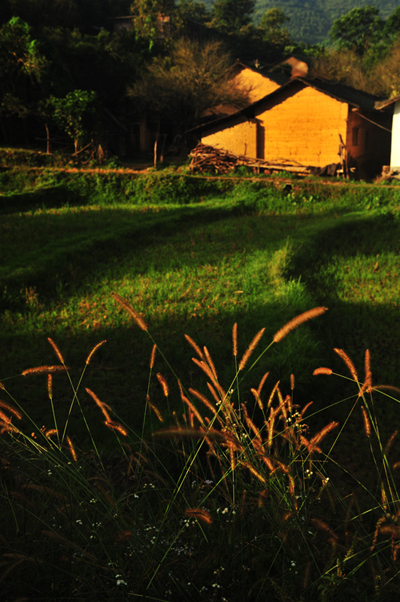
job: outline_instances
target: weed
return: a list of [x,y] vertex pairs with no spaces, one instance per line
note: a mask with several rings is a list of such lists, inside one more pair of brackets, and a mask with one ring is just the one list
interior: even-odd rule
[[[49,428],[32,423],[3,381],[0,388],[9,401],[0,401],[2,491],[0,495],[2,514],[0,582],[7,599],[51,594],[59,599],[118,600],[131,596],[163,600],[265,600],[335,601],[351,596],[365,600],[394,600],[399,587],[398,553],[400,542],[398,480],[396,473],[399,463],[394,452],[395,431],[385,443],[376,417],[374,398],[377,394],[393,400],[399,389],[373,383],[370,353],[366,351],[363,378],[343,349],[334,349],[348,373],[342,377],[354,385],[355,395],[340,402],[349,408],[343,424],[331,418],[312,432],[313,416],[323,416],[324,406],[310,414],[313,403],[297,404],[294,375],[288,393],[267,373],[248,392],[243,389],[245,374],[254,374],[254,366],[265,363],[266,354],[308,321],[325,314],[325,307],[308,310],[277,330],[270,343],[263,347],[264,328],[242,349],[236,323],[232,332],[233,373],[225,384],[207,346],[201,347],[189,336],[185,337],[195,355],[193,362],[204,376],[204,389],[186,388],[167,361],[167,369],[177,383],[182,406],[148,440],[136,435],[121,417],[91,389],[81,392],[83,379],[107,341],[100,341],[88,354],[77,384],[73,381],[63,353],[53,339],[47,340],[59,364],[26,369],[23,379],[46,378],[54,424]],[[368,480],[339,453],[350,423],[356,416],[366,432],[361,451],[365,463],[368,449],[374,471],[368,470]],[[114,293],[114,300],[153,343],[150,359],[149,387],[157,354],[163,355],[142,315],[124,298]],[[103,421],[102,441],[107,433],[115,439],[116,451],[107,455],[93,435],[88,418],[88,402],[96,408]],[[68,414],[62,419],[52,380],[57,374],[69,380],[73,395]],[[87,451],[82,450],[69,421],[73,405],[78,407],[92,445]],[[313,371],[317,378],[333,378],[340,374],[321,366]],[[161,421],[160,403],[150,401],[148,386],[147,401],[157,420]],[[172,388],[159,372],[156,377],[167,399]],[[153,419],[145,411],[144,421]]]

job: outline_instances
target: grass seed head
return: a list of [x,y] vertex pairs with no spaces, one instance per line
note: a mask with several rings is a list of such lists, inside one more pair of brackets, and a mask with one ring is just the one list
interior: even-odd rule
[[268,400],[267,406],[268,408],[271,406],[274,396],[277,391],[279,387],[280,381],[277,381],[277,382],[272,390]]
[[251,388],[251,392],[255,398],[258,405],[261,411],[263,410],[263,404],[261,399],[259,395],[257,390],[253,388]]
[[48,341],[52,347],[56,354],[61,364],[65,364],[64,358],[63,357],[58,347],[54,341],[49,337],[48,336]]
[[202,360],[206,359],[205,358],[203,353],[200,348],[195,342],[189,335],[186,334],[184,335],[186,339],[195,351],[200,358]]
[[53,377],[51,373],[50,372],[47,376],[47,387],[49,399],[52,400],[53,396]]
[[111,411],[111,407],[100,400],[96,394],[91,390],[89,388],[85,388],[86,392],[90,395],[100,409],[104,416],[108,422],[112,422],[109,414],[108,411]]
[[257,392],[260,397],[262,390],[267,378],[268,378],[269,374],[269,372],[266,372],[263,376],[258,387]]
[[236,357],[237,355],[237,324],[236,322],[233,326],[232,333],[233,352],[233,356]]
[[92,358],[94,354],[101,346],[107,342],[108,341],[104,340],[95,345],[95,346],[91,351],[88,356],[86,360],[86,364],[89,365]]
[[22,414],[16,409],[8,403],[4,401],[0,400],[0,407],[2,407],[9,411],[10,412],[17,418],[20,420],[22,419]]
[[204,430],[200,428],[192,428],[176,426],[177,427],[169,427],[169,428],[154,432],[152,435],[153,437],[170,438],[176,437],[180,438],[199,439],[208,438],[212,440],[226,441],[224,434],[216,430],[208,428],[209,429]]
[[0,420],[4,422],[7,426],[8,425],[11,423],[11,418],[5,414],[1,409],[0,412]]
[[265,328],[262,328],[256,335],[253,339],[243,356],[239,364],[238,370],[241,371],[245,366],[253,352],[263,335],[265,331]]
[[266,480],[264,476],[249,462],[242,462],[241,465],[247,468],[258,480],[264,484],[266,483]]
[[212,522],[212,518],[211,514],[207,510],[200,508],[187,508],[185,511],[185,516],[199,520],[207,524],[211,524]]
[[394,386],[388,385],[383,385],[376,385],[372,386],[370,390],[373,391],[373,390],[384,391],[390,391],[398,393],[400,396],[400,388]]
[[364,406],[361,406],[361,411],[362,409],[364,427],[365,433],[368,439],[369,437],[370,439],[371,431],[371,426],[369,418],[366,410]]
[[152,370],[154,366],[156,352],[157,346],[158,345],[154,344],[152,350],[150,360],[150,370]]
[[357,382],[359,381],[357,372],[354,365],[352,361],[343,349],[334,348],[335,354],[336,352],[346,364],[354,380]]
[[66,438],[71,455],[74,461],[77,462],[78,459],[77,456],[74,446],[70,438],[70,437],[67,436]]
[[107,420],[103,423],[109,428],[117,431],[124,436],[128,436],[128,432],[127,429],[117,422],[109,420]]
[[115,300],[134,320],[137,324],[143,331],[147,331],[148,329],[147,325],[145,321],[142,317],[126,300],[116,293],[112,292],[111,294]]
[[385,456],[387,456],[388,455],[393,444],[398,434],[398,430],[395,430],[390,437],[385,447],[384,452]]
[[339,422],[332,421],[327,425],[318,433],[311,439],[308,450],[311,453],[315,450],[319,444],[326,436],[331,431],[339,426]]
[[65,372],[70,370],[69,366],[61,365],[56,365],[52,366],[41,366],[24,370],[21,374],[24,376],[33,376],[39,374],[52,374]]
[[151,402],[149,398],[147,398],[147,403],[150,408],[154,413],[157,417],[160,422],[163,422],[164,420],[162,415],[159,409]]
[[208,350],[206,346],[204,346],[204,354],[206,358],[207,363],[213,374],[216,380],[218,380],[218,377],[216,369],[214,363]]
[[58,430],[56,429],[50,429],[46,431],[44,433],[47,438],[49,438],[54,435],[57,435],[58,437]]
[[161,387],[162,387],[164,396],[168,398],[169,392],[168,384],[166,380],[161,374],[162,373],[157,373],[157,378],[160,383]]
[[365,354],[365,383],[366,381],[368,387],[372,386],[372,376],[370,364],[370,353],[369,349],[366,349]]
[[274,335],[273,340],[276,343],[280,342],[287,334],[305,322],[310,320],[321,315],[329,309],[325,307],[318,307],[313,309],[306,311],[290,321],[283,327]]
[[332,370],[332,369],[324,367],[319,367],[321,368],[318,368],[313,371],[313,375],[323,375],[321,374],[327,375],[331,375],[333,371]]

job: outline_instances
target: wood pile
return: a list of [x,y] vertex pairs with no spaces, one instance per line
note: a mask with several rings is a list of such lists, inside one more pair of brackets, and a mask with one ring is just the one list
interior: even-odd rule
[[202,173],[210,173],[215,172],[219,174],[227,174],[233,170],[236,166],[244,164],[243,160],[230,152],[200,143],[190,152],[191,161],[189,168],[190,170]]
[[245,165],[251,168],[257,173],[263,172],[269,174],[274,172],[287,171],[303,176],[311,174],[311,168],[283,159],[278,159],[274,162],[251,158],[243,156],[238,156],[225,150],[206,145],[200,143],[190,152],[191,161],[189,168],[191,172],[206,173],[227,174],[233,171],[238,166]]

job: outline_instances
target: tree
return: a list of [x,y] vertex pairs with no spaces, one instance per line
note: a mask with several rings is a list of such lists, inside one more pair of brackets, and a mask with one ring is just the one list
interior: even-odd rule
[[192,21],[193,22],[204,24],[206,23],[209,17],[206,5],[202,2],[198,2],[194,0],[180,0],[176,7],[179,18],[185,23]]
[[262,34],[262,40],[280,49],[283,49],[292,42],[290,35],[287,29],[283,27],[285,23],[290,21],[290,19],[281,8],[272,8],[266,11],[260,21],[259,28]]
[[[32,39],[29,25],[16,16],[0,28],[0,118],[14,116],[19,119],[23,119],[33,112],[38,93],[39,84],[48,66],[48,62],[41,52],[37,40]],[[7,132],[6,121],[2,119],[1,124],[4,137],[8,138],[10,132]]]
[[131,6],[130,11],[133,17],[134,28],[138,39],[144,39],[148,41],[150,51],[154,45],[156,40],[160,35],[162,26],[162,22],[159,17],[171,17],[175,10],[175,4],[174,0],[135,0]]
[[74,152],[77,153],[81,145],[86,142],[89,134],[93,132],[94,119],[97,113],[97,97],[95,92],[90,91],[75,90],[67,94],[65,98],[57,98],[52,96],[41,104],[42,116],[49,118],[74,141]]
[[3,10],[8,11],[26,21],[37,31],[41,30],[45,27],[60,27],[72,29],[77,28],[83,32],[90,30],[91,26],[99,26],[105,23],[110,16],[126,13],[132,0],[1,0],[1,4],[9,4],[8,8],[0,8],[0,17]]
[[384,29],[383,33],[385,37],[389,37],[392,40],[397,38],[400,34],[400,6],[395,9],[395,10],[387,19],[385,22]]
[[384,21],[380,18],[378,8],[371,6],[367,6],[362,8],[354,8],[345,15],[334,21],[329,34],[330,38],[334,41],[338,43],[339,48],[349,49],[354,51],[361,56],[365,53],[369,46],[379,39],[382,34],[384,27]]
[[370,77],[363,67],[363,58],[353,50],[337,49],[330,50],[325,49],[312,59],[312,68],[310,73],[311,77],[322,77],[330,81],[334,81],[346,84],[358,89],[368,90],[370,83]]
[[370,91],[378,95],[386,97],[392,97],[400,94],[400,39],[399,37],[383,60],[376,64],[371,74]]
[[153,118],[157,131],[162,123],[176,134],[181,134],[198,124],[204,112],[220,105],[232,105],[238,109],[248,103],[247,92],[238,89],[231,80],[231,60],[219,42],[208,42],[203,44],[180,38],[175,44],[170,57],[154,59],[137,83],[129,89],[128,95],[134,101],[137,108]]
[[212,18],[210,26],[229,34],[244,32],[251,22],[251,17],[254,11],[255,5],[255,0],[216,0],[213,6],[211,14]]

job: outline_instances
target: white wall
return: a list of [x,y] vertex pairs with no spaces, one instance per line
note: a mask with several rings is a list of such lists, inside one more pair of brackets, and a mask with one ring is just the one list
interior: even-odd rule
[[391,169],[400,169],[400,100],[395,102],[393,117],[392,128],[391,155]]

